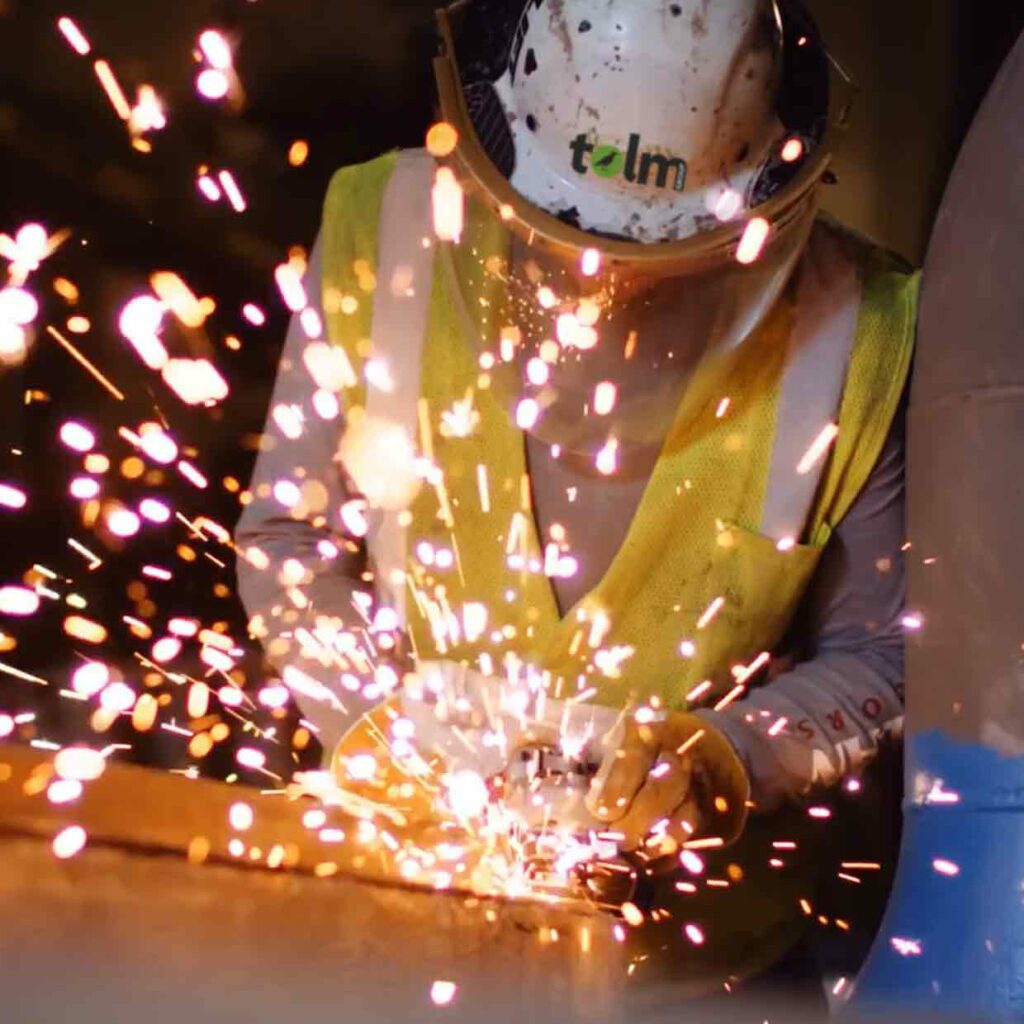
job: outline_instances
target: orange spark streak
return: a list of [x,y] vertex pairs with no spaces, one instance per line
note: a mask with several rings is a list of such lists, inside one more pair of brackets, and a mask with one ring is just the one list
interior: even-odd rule
[[131,116],[131,108],[109,64],[104,60],[100,59],[95,62],[94,67],[97,76],[118,116],[127,123]]
[[811,445],[798,464],[797,473],[805,476],[825,454],[836,438],[839,432],[838,426],[830,422],[821,432]]
[[704,629],[714,619],[725,603],[725,599],[722,595],[714,599],[698,621],[697,626],[698,630]]
[[91,52],[91,45],[75,22],[70,17],[64,16],[57,20],[58,28],[72,47],[79,55],[84,56]]
[[102,385],[112,394],[115,399],[121,401],[125,400],[125,395],[106,378],[93,364],[53,327],[48,325],[47,332],[60,344]]

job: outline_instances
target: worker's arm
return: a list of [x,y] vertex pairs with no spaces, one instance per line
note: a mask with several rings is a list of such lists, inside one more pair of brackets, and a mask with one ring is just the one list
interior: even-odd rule
[[903,707],[905,569],[904,564],[904,422],[902,407],[878,462],[862,493],[837,527],[824,552],[799,620],[807,659],[721,712],[698,712],[726,734],[746,764],[752,783],[752,796],[761,810],[769,810],[820,783],[831,785],[875,756],[881,733],[901,727]]
[[[316,386],[302,358],[309,342],[297,315],[291,322],[283,349],[260,450],[250,485],[252,500],[244,509],[235,531],[239,591],[254,633],[261,638],[268,657],[277,670],[297,669],[326,688],[320,693],[293,672],[285,674],[306,719],[313,723],[326,753],[331,752],[345,730],[372,703],[361,693],[342,686],[342,665],[348,660],[336,650],[338,631],[322,628],[324,617],[357,629],[366,623],[353,601],[356,593],[368,593],[372,587],[359,579],[366,567],[365,551],[342,533],[339,510],[351,498],[335,458],[342,429],[341,418],[325,419],[312,406]],[[321,307],[320,242],[315,245],[307,268],[306,285],[311,307],[323,314]],[[306,486],[304,507],[291,511],[274,496],[274,484],[283,480]],[[274,421],[274,409],[291,406],[301,411],[301,434],[292,440]]]

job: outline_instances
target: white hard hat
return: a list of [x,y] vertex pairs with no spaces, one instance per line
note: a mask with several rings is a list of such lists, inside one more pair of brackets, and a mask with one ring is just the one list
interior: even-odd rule
[[[517,0],[466,0],[448,10],[462,20],[456,58],[472,125],[485,151],[520,197],[586,232],[650,243],[680,241],[738,220],[793,178],[821,142],[828,110],[828,78],[816,33],[803,11],[783,0]],[[794,81],[802,92],[793,103]]]

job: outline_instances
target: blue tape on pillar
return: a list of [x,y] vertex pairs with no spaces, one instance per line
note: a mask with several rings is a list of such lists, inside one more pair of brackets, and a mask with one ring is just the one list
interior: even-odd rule
[[1024,757],[1005,757],[985,745],[959,743],[938,730],[908,738],[909,788],[902,851],[896,883],[878,941],[851,994],[851,1003],[840,1019],[861,1019],[1000,1022],[1024,1020]]

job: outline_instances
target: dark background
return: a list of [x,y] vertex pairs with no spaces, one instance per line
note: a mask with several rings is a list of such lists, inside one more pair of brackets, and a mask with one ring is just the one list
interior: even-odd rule
[[[102,658],[141,690],[135,652],[149,647],[129,634],[121,616],[141,617],[159,637],[172,614],[192,614],[244,641],[245,619],[233,597],[214,594],[218,582],[234,588],[228,549],[195,541],[181,524],[149,529],[125,544],[106,542],[85,529],[65,487],[81,461],[55,442],[61,422],[80,417],[95,427],[112,462],[104,493],[134,503],[146,493],[160,493],[190,517],[203,513],[230,528],[238,512],[237,498],[221,484],[229,475],[246,484],[286,323],[271,274],[291,246],[310,244],[318,225],[320,203],[332,170],[396,146],[419,145],[432,118],[432,3],[428,0],[180,0],[173,4],[98,0],[0,0],[0,233],[32,220],[73,235],[31,281],[43,305],[33,349],[24,366],[0,370],[0,479],[25,487],[30,505],[19,513],[0,508],[0,583],[18,582],[39,563],[59,575],[49,586],[61,596],[30,620],[0,621],[0,661],[49,679],[49,687],[19,683],[0,673],[0,713],[37,712],[19,731],[20,738],[63,741],[88,731],[85,707],[57,695],[82,658]],[[985,90],[1024,22],[1021,0],[815,0],[811,3],[835,56],[860,85],[851,125],[838,141],[837,184],[828,190],[827,207],[845,220],[919,263],[955,152]],[[175,354],[208,355],[229,380],[233,394],[217,410],[189,410],[138,363],[116,331],[118,311],[156,269],[176,270],[198,294],[215,297],[217,310],[202,332],[167,333],[165,340]],[[180,443],[192,445],[211,486],[201,493],[170,473],[145,485],[119,478],[118,466],[131,451],[116,431],[165,415]],[[151,135],[153,153],[135,152],[92,73],[95,56],[110,61],[131,99],[138,84],[152,83],[167,106],[169,127]],[[245,103],[233,111],[195,97],[193,51],[201,30],[218,27],[232,38]],[[117,404],[42,332],[45,323],[62,327],[72,312],[89,316],[93,330],[75,341],[129,396]],[[119,722],[107,739],[132,744],[125,756],[178,768],[191,763],[182,736],[163,729],[141,736]],[[231,168],[250,200],[245,215],[200,200],[194,183],[200,164]],[[73,591],[87,598],[86,614],[107,624],[111,640],[93,650],[62,635],[63,599]],[[294,713],[277,723],[261,711],[255,721],[277,726],[270,764],[282,776],[297,762],[288,747]],[[94,44],[90,58],[77,57],[54,27],[58,15],[73,16]],[[174,569],[176,581],[127,590],[148,561]],[[201,770],[218,776],[232,772],[234,739],[203,761]],[[186,726],[181,685],[154,688],[170,702],[163,716]],[[71,535],[106,558],[93,573],[66,542]],[[73,310],[51,287],[58,275],[74,281],[82,296]],[[250,686],[264,675],[255,650],[239,664],[239,680]],[[248,300],[262,305],[270,319],[259,330],[246,324],[239,311]],[[287,151],[297,138],[310,142],[310,159],[300,168],[289,167]],[[175,667],[199,676],[203,668],[187,654]],[[189,542],[199,557],[187,564],[174,551]],[[242,340],[240,352],[225,347],[229,333]],[[25,405],[29,390],[44,396]],[[219,568],[203,552],[228,562]]]

